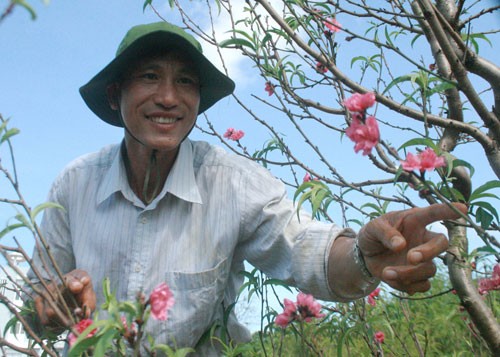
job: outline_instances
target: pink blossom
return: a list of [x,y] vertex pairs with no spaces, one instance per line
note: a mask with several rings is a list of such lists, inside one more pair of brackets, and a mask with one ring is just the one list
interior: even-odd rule
[[307,322],[310,322],[312,318],[320,318],[326,316],[320,312],[322,308],[321,304],[314,299],[312,295],[303,293],[304,292],[300,292],[297,296],[297,309],[300,315],[301,319]]
[[488,293],[488,291],[495,290],[500,290],[500,264],[496,264],[493,269],[492,274],[493,275],[489,278],[480,279],[479,282],[478,287],[479,293],[483,295]]
[[275,90],[274,91],[274,86],[271,82],[267,81],[269,82],[266,82],[265,86],[265,90],[268,94],[269,96],[273,95]]
[[376,299],[374,298],[378,297],[381,289],[379,288],[377,288],[369,294],[367,298],[368,305],[369,304],[373,306],[376,306]]
[[129,327],[127,320],[128,319],[124,316],[121,316],[121,321],[124,328],[126,334],[129,333],[136,333],[137,331],[137,326],[136,322],[132,322],[132,323]]
[[303,182],[308,182],[312,180],[312,176],[308,173],[306,173],[303,179]]
[[228,128],[224,134],[223,137],[228,139],[230,140],[237,141],[241,139],[245,134],[242,130],[236,130],[233,128]]
[[295,303],[288,299],[284,298],[284,312],[278,315],[275,320],[276,325],[285,328],[289,324],[295,320],[300,321],[310,322],[314,318],[320,318],[326,316],[320,312],[322,308],[321,304],[316,301],[315,300],[312,295],[300,292],[297,296],[297,300]]
[[149,301],[151,308],[151,314],[155,319],[163,321],[167,319],[167,311],[173,306],[175,301],[172,293],[166,283],[162,283],[156,287],[151,294]]
[[[68,342],[71,347],[76,341],[79,335],[83,333],[87,327],[88,328],[93,322],[93,320],[89,319],[83,319],[73,326],[72,330],[76,332],[78,334],[76,335],[72,332],[71,331],[68,335]],[[94,329],[88,333],[87,338],[94,336],[97,330],[98,329]]]
[[437,156],[434,150],[430,148],[427,148],[419,154],[421,163],[420,171],[431,171],[439,167],[445,166],[445,161],[444,157],[440,156]]
[[355,144],[354,149],[356,153],[361,150],[363,151],[363,155],[367,155],[370,154],[373,147],[376,146],[380,138],[380,135],[377,120],[372,116],[368,116],[363,124],[361,119],[361,115],[353,115],[352,119],[351,124],[346,130],[346,134]]
[[440,156],[437,156],[433,149],[427,147],[425,150],[415,155],[409,152],[405,161],[401,161],[402,168],[406,171],[411,171],[418,170],[421,172],[434,170],[436,168],[444,166],[446,163],[444,157]]
[[385,338],[385,334],[382,331],[378,331],[374,334],[374,338],[376,342],[380,344],[384,342]]
[[316,65],[316,71],[319,73],[324,73],[328,72],[328,68],[323,64],[319,62],[317,62]]
[[372,92],[368,92],[364,94],[355,93],[349,98],[343,101],[343,103],[347,110],[351,112],[360,112],[358,113],[364,112],[370,107],[374,105],[375,101],[375,94]]
[[324,25],[332,32],[338,32],[340,31],[342,27],[338,21],[334,18],[328,18],[325,22],[324,20]]
[[285,328],[289,323],[295,319],[297,308],[296,304],[292,301],[286,298],[284,300],[284,312],[278,315],[277,316],[275,320],[276,325],[281,326],[279,327]]
[[420,170],[421,165],[420,161],[420,157],[411,153],[408,153],[406,159],[407,160],[401,161],[401,162],[403,169],[410,172],[416,170]]

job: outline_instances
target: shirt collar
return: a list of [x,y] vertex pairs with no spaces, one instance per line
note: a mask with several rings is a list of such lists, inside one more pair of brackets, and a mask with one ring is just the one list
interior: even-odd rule
[[[181,143],[177,157],[161,192],[150,204],[156,206],[157,202],[163,198],[168,192],[183,200],[194,203],[202,204],[202,199],[196,182],[193,164],[194,160],[192,144],[190,140],[186,139]],[[114,193],[121,191],[126,198],[133,202],[137,201],[128,183],[125,167],[119,146],[117,146],[112,163],[104,177],[97,193],[97,203],[100,204]]]

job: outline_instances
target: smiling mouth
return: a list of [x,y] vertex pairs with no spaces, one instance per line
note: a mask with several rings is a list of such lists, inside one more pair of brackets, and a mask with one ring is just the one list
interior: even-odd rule
[[147,117],[147,119],[155,123],[162,124],[170,124],[175,122],[181,118],[162,117]]

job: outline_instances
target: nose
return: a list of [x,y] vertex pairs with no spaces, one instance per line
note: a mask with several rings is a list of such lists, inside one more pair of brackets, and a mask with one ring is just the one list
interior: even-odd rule
[[154,102],[158,105],[168,109],[177,106],[179,99],[179,94],[178,89],[174,82],[170,78],[165,78],[160,81],[156,89],[154,97]]

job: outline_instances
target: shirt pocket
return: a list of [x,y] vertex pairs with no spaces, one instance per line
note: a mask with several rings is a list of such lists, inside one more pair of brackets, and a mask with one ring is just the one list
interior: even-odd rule
[[165,281],[170,288],[174,296],[175,302],[173,307],[168,313],[168,318],[167,323],[160,326],[152,327],[156,331],[161,331],[156,342],[163,343],[174,344],[180,347],[194,347],[206,330],[210,328],[213,322],[219,317],[223,296],[227,282],[229,267],[229,262],[227,258],[218,263],[212,269],[195,272],[178,272],[174,271],[165,273]]

